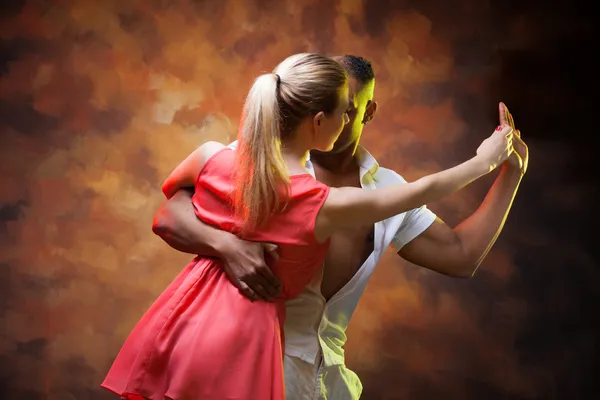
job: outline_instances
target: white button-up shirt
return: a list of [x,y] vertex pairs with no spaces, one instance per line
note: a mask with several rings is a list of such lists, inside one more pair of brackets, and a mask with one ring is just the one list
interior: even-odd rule
[[[392,245],[398,250],[428,228],[437,217],[423,205],[422,207],[397,215],[375,224],[374,250],[349,282],[327,302],[321,294],[321,275],[315,276],[312,281],[298,297],[287,302],[287,317],[284,328],[285,332],[285,351],[287,355],[299,358],[311,364],[318,362],[319,349],[321,350],[325,367],[344,364],[344,352],[343,347],[347,340],[345,332],[351,317],[375,267],[387,247]],[[360,182],[363,189],[374,189],[407,182],[400,175],[391,170],[381,167],[366,149],[359,147],[357,151],[357,158],[360,165]],[[314,168],[309,159],[306,167],[314,177]]]

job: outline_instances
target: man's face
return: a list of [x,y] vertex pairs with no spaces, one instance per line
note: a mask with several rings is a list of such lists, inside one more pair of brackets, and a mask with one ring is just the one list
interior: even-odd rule
[[331,151],[333,153],[337,153],[342,151],[353,145],[359,141],[361,136],[365,121],[372,118],[371,114],[375,112],[371,106],[374,89],[374,81],[365,85],[361,85],[355,78],[349,78],[349,106],[347,112],[349,119],[349,123],[347,123]]

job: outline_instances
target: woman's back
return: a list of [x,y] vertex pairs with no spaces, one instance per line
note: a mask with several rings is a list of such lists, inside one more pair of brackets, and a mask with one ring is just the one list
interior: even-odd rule
[[[239,235],[244,239],[261,242],[269,242],[279,245],[279,260],[271,265],[273,271],[283,284],[282,297],[287,299],[297,296],[321,266],[328,248],[328,242],[318,243],[314,235],[314,226],[317,215],[327,196],[330,188],[315,180],[309,173],[291,176],[289,200],[282,211],[272,215],[268,222],[258,228]],[[197,216],[204,222],[226,231],[239,232],[242,227],[233,215],[232,200],[236,163],[234,149],[224,148],[211,157],[206,163],[198,177],[193,201]]]
[[[289,202],[283,211],[273,215],[263,227],[243,235],[244,239],[276,243],[279,247],[280,258],[272,266],[284,289],[276,302],[253,302],[244,297],[227,278],[218,259],[198,257],[179,274],[149,309],[130,335],[103,383],[104,387],[129,400],[143,398],[204,399],[214,400],[229,399],[253,399],[282,400],[286,397],[283,381],[282,356],[283,352],[282,327],[285,317],[285,299],[297,296],[321,266],[328,248],[328,242],[318,244],[313,233],[316,217],[330,190],[307,174],[291,177]],[[197,216],[207,223],[224,230],[239,232],[240,226],[234,217],[231,196],[234,188],[235,152],[227,147],[216,152],[204,165],[196,180],[196,191],[193,200]]]

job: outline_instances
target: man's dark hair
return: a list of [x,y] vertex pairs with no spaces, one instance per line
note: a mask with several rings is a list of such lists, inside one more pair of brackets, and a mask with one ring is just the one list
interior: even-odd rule
[[349,55],[340,56],[334,57],[334,60],[338,62],[346,71],[350,77],[355,79],[363,85],[371,82],[374,80],[375,76],[371,63],[367,60],[359,56]]

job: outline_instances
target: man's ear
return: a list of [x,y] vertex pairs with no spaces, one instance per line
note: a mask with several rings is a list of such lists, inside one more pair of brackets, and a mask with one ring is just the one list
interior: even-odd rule
[[363,124],[367,124],[371,122],[373,119],[376,113],[378,105],[377,102],[371,101],[369,101],[366,107],[365,113],[363,119]]

